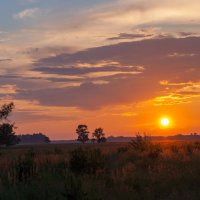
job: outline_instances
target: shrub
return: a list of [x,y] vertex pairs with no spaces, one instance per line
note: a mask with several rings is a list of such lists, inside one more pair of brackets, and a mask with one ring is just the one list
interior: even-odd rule
[[137,136],[136,134],[136,138],[132,140],[131,141],[129,147],[130,145],[130,149],[135,150],[133,151],[143,152],[149,149],[150,142],[149,137],[145,136],[142,136],[138,134]]
[[85,173],[90,174],[95,174],[97,171],[98,170],[103,168],[104,166],[104,157],[99,149],[95,149],[85,150],[81,148],[79,148],[70,152],[70,156],[69,161],[70,170],[75,173],[80,175]]

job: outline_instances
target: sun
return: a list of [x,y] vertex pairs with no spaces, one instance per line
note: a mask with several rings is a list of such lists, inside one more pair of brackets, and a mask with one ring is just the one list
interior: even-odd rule
[[170,124],[170,119],[165,117],[166,118],[162,118],[160,122],[160,124],[164,127],[168,127]]

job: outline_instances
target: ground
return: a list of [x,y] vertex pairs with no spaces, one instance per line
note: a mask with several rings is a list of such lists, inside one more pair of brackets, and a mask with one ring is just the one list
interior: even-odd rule
[[0,200],[52,200],[60,200],[64,199],[75,200],[119,200],[124,199],[129,200],[174,200],[178,199],[185,200],[200,200],[200,142],[196,141],[159,141],[153,142],[145,140],[145,138],[140,138],[130,143],[116,143],[94,144],[62,144],[58,145],[52,144],[29,146],[18,146],[0,149]]

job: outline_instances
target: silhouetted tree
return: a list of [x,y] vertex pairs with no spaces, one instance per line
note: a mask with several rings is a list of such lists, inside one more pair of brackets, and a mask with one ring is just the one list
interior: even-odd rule
[[99,143],[101,143],[102,141],[102,143],[106,142],[105,133],[104,133],[102,128],[96,128],[94,132],[93,133],[93,138]]
[[83,143],[84,143],[89,140],[88,135],[89,133],[87,125],[78,125],[77,130],[76,128],[76,132],[78,135],[78,139],[77,140]]
[[7,118],[10,114],[14,108],[14,104],[12,101],[10,104],[6,104],[2,105],[1,109],[0,110],[0,120],[2,121],[7,119]]
[[48,136],[44,136],[45,143],[50,143],[50,140]]
[[14,103],[9,103],[11,104],[5,104],[1,107],[0,112],[0,122],[1,120],[0,127],[0,145],[4,145],[8,146],[10,145],[14,145],[18,143],[19,143],[20,139],[16,136],[14,131],[15,127],[14,124],[10,124],[7,119],[10,114],[14,108]]

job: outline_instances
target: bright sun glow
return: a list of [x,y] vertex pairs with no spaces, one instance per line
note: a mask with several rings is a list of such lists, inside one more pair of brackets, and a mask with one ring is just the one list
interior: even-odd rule
[[161,123],[162,126],[166,127],[170,125],[170,121],[169,118],[162,118],[160,123]]

